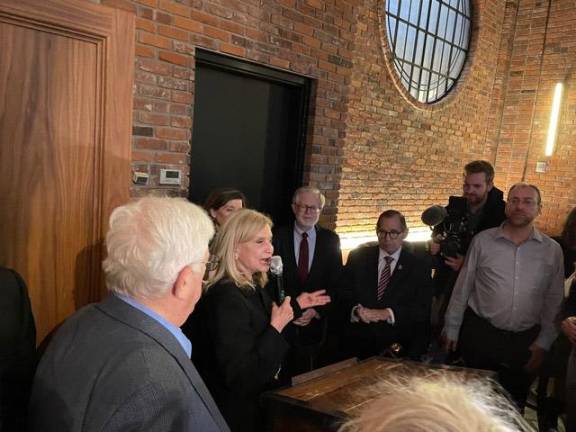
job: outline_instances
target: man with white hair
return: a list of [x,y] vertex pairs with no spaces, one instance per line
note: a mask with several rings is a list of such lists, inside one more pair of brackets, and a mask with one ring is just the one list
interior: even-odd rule
[[193,310],[201,295],[202,280],[208,264],[208,243],[214,232],[212,222],[200,208],[182,199],[146,197],[115,209],[110,218],[110,228],[106,238],[108,255],[103,264],[107,286],[111,293],[103,302],[84,307],[67,320],[57,332],[41,360],[34,382],[30,406],[30,431],[84,431],[230,431],[190,359],[192,345],[179,328]]

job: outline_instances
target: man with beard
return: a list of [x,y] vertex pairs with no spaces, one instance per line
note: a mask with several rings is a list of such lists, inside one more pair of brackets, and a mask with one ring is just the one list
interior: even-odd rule
[[554,321],[560,309],[563,296],[563,281],[564,277],[562,252],[558,243],[534,228],[534,221],[541,210],[541,197],[538,187],[519,182],[510,189],[506,206],[507,219],[502,226],[484,231],[474,237],[453,291],[446,315],[444,328],[445,348],[449,351],[455,350],[457,343],[467,367],[495,370],[501,384],[509,393],[519,409],[523,411],[529,386],[541,365],[545,354],[558,334]]
[[[430,245],[430,253],[440,258],[435,266],[436,270],[433,281],[434,287],[434,305],[432,315],[432,319],[435,335],[441,330],[446,309],[454,284],[456,280],[472,237],[481,231],[499,226],[506,218],[505,211],[505,204],[502,191],[495,187],[493,183],[495,174],[494,169],[489,162],[482,160],[476,160],[468,163],[464,168],[463,189],[463,196],[451,196],[446,209],[448,216],[443,223],[435,227],[434,231],[433,240]],[[455,256],[451,256],[441,253],[438,233],[454,230],[458,231],[459,249]]]

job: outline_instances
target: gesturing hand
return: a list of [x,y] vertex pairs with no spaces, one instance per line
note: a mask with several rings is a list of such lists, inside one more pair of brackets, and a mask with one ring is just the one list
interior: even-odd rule
[[331,300],[330,296],[325,294],[327,290],[320,290],[309,293],[305,292],[301,293],[296,299],[301,309],[306,309],[324,305],[330,302]]
[[293,318],[293,311],[290,303],[291,297],[287,296],[282,304],[278,306],[274,303],[272,304],[272,308],[270,324],[280,333],[283,329]]

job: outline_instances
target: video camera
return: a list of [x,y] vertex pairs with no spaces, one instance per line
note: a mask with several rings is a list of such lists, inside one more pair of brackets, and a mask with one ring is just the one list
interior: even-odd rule
[[422,213],[421,218],[422,222],[431,227],[433,240],[440,244],[440,251],[443,256],[448,257],[455,257],[459,254],[464,256],[474,235],[469,228],[467,217],[467,203],[466,198],[451,196],[447,207],[443,207],[438,205],[431,206]]

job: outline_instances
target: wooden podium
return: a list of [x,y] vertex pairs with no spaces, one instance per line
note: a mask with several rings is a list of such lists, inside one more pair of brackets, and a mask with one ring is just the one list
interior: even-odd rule
[[441,373],[466,375],[478,379],[495,379],[495,372],[440,365],[428,365],[421,363],[375,357],[359,362],[349,360],[297,377],[296,381],[302,381],[290,387],[264,393],[264,403],[267,410],[267,432],[307,432],[336,431],[341,423],[360,409],[373,398],[368,389],[379,381],[392,376],[424,376]]

